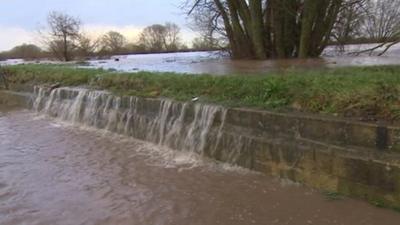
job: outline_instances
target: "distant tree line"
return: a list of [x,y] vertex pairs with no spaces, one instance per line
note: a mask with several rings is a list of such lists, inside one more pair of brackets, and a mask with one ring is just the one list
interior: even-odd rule
[[[82,23],[80,19],[60,12],[49,12],[47,20],[47,27],[39,31],[42,41],[43,49],[33,44],[23,44],[14,48],[9,51],[0,53],[0,59],[15,58],[30,59],[30,60],[42,58],[52,58],[63,61],[69,61],[75,59],[83,59],[93,57],[108,57],[112,55],[138,53],[154,53],[184,51],[189,51],[190,49],[184,44],[181,38],[181,31],[179,26],[173,23],[155,24],[144,28],[139,37],[137,43],[129,42],[123,34],[115,31],[110,31],[100,37],[94,39],[90,37],[82,31]],[[212,50],[216,47],[196,39],[194,46],[191,50]]]
[[[234,59],[300,58],[315,57],[320,56],[326,47],[333,44],[343,49],[346,44],[353,43],[381,43],[375,47],[361,51],[371,53],[379,49],[381,55],[394,45],[400,42],[400,0],[247,0],[181,0],[186,2],[183,7],[189,15],[191,27],[200,33],[199,37],[195,38],[192,44],[192,50],[228,49]],[[156,24],[144,28],[137,42],[133,43],[128,41],[122,34],[115,31],[111,31],[96,39],[92,39],[82,32],[82,22],[77,18],[58,12],[50,12],[47,21],[47,29],[42,32],[44,51],[33,45],[21,45],[8,52],[0,53],[0,58],[26,58],[51,57],[66,61],[77,58],[102,57],[118,54],[185,51],[189,48],[182,42],[180,28],[174,23]]]
[[330,43],[343,44],[359,41],[397,43],[400,39],[400,0],[251,0],[247,1],[241,0],[187,0],[184,7],[190,16],[194,27],[202,32],[205,40],[223,40],[229,47],[232,57],[239,59],[245,58],[254,59],[281,58],[297,58],[318,57]]
[[9,59],[21,58],[24,59],[32,60],[40,58],[45,58],[49,56],[49,54],[45,52],[39,47],[35,45],[31,44],[23,44],[18,46],[17,46],[12,49],[9,51],[1,52],[0,55],[0,60]]

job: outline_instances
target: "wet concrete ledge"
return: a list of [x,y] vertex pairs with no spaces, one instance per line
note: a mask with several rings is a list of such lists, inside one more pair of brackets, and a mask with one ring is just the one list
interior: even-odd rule
[[0,90],[0,105],[5,107],[12,108],[25,108],[30,107],[32,98],[32,94],[28,92],[22,92],[12,91]]
[[[226,115],[221,113],[215,117],[211,128],[207,135],[207,141],[203,155],[224,162],[229,162],[253,170],[302,183],[309,186],[328,191],[341,193],[347,195],[362,198],[377,204],[393,207],[400,208],[400,127],[350,121],[341,119],[280,113],[247,109],[232,108],[226,110]],[[152,120],[160,111],[163,100],[142,98],[138,100],[137,113],[148,121]],[[28,105],[30,99],[30,94],[22,94],[18,92],[2,92],[0,94],[0,104]],[[192,109],[195,105],[191,103],[188,112],[184,119],[184,124],[189,124],[193,119]],[[121,97],[121,110],[128,106],[128,97]],[[130,136],[145,140],[143,134],[139,132],[132,132]],[[184,103],[175,101],[177,113]],[[65,97],[73,97],[73,95],[65,95]]]

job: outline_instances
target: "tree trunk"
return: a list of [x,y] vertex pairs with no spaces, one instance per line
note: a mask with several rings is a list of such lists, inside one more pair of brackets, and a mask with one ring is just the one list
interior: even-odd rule
[[[316,15],[318,11],[317,4],[318,6],[318,1],[324,1],[322,0],[305,0],[304,5],[304,10],[302,15],[301,28],[301,32],[299,50],[299,58],[305,58],[309,57],[311,44],[312,34]],[[324,9],[319,9],[322,10]]]
[[230,14],[230,19],[232,28],[234,35],[235,42],[237,46],[238,50],[235,56],[233,57],[238,58],[252,58],[254,55],[252,43],[249,39],[247,35],[247,33],[246,26],[242,27],[241,21],[242,21],[239,15],[241,10],[242,10],[235,0],[228,0],[228,6]]
[[228,38],[232,54],[232,57],[235,58],[240,55],[239,54],[240,50],[234,36],[234,33],[230,23],[230,20],[224,7],[220,0],[214,0],[214,2],[220,13],[223,20],[226,33],[227,37]]
[[[342,4],[343,0],[212,0],[217,10],[217,14],[216,18],[221,18],[228,38],[233,58],[238,59],[250,58],[251,59],[264,59],[273,57],[284,58],[289,58],[298,57],[302,58],[319,56],[327,44],[331,36],[332,30]],[[204,3],[210,3],[204,0]]]
[[63,57],[66,62],[67,62],[71,59],[69,57],[68,46],[68,41],[67,36],[68,35],[64,34],[63,39]]
[[250,3],[251,24],[251,28],[252,32],[251,35],[255,52],[256,58],[259,59],[266,59],[267,55],[266,52],[264,39],[265,35],[265,32],[263,24],[263,23],[262,0],[251,0]]

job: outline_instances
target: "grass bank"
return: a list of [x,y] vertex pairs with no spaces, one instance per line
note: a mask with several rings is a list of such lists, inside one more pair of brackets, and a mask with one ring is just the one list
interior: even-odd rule
[[189,75],[169,73],[151,73],[147,72],[131,73],[118,73],[110,71],[91,69],[79,69],[66,66],[46,65],[20,65],[6,68],[10,71],[9,82],[13,84],[47,84],[60,83],[67,86],[83,85],[98,89],[105,89],[121,95],[131,95],[147,97],[166,97],[185,101],[199,96],[201,101],[221,104],[234,107],[250,107],[283,111],[292,110],[310,113],[328,114],[337,116],[354,118],[368,121],[383,120],[394,122],[400,122],[400,66],[353,67],[333,69],[303,70],[292,70],[270,73],[266,75],[235,75],[229,76]]

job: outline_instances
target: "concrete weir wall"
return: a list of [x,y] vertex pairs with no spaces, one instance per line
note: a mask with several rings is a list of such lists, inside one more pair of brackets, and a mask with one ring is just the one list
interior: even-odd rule
[[29,93],[10,91],[1,91],[0,89],[0,106],[7,107],[7,108],[24,107],[29,107],[32,95]]
[[[241,166],[249,169],[299,182],[320,189],[366,199],[374,203],[392,207],[400,208],[400,127],[396,127],[328,118],[245,109],[227,108],[190,103],[185,103],[162,99],[152,99],[129,97],[117,97],[105,92],[91,91],[79,89],[63,88],[51,92],[42,88],[36,90],[32,102],[36,111],[66,120],[120,133],[182,151],[192,151],[217,160]],[[0,96],[0,103],[6,102],[7,97],[16,93],[4,92]]]

